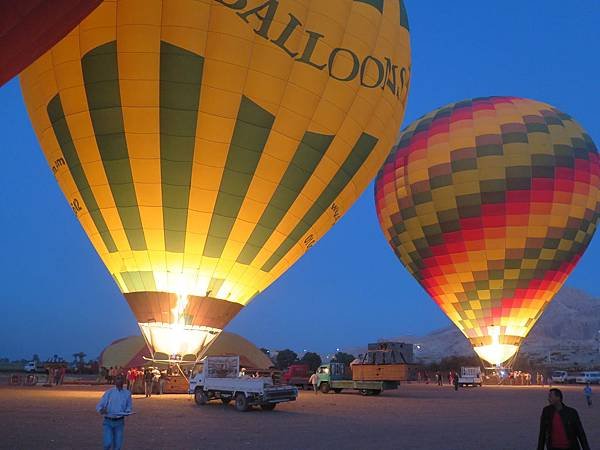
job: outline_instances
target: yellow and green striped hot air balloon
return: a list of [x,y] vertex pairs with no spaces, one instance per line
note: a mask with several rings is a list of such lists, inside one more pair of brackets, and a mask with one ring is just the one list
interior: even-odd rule
[[77,28],[22,74],[22,86],[29,113],[45,154],[63,192],[99,254],[128,301],[152,350],[169,355],[197,354],[248,303],[309,249],[348,209],[377,172],[394,141],[404,113],[410,77],[409,25],[402,0],[106,0]]

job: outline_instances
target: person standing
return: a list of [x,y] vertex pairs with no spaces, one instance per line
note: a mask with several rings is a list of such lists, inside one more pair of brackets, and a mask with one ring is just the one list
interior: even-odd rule
[[583,391],[585,396],[588,407],[591,407],[592,405],[592,389],[590,385],[590,383],[586,383],[586,386],[585,386]]
[[544,450],[544,446],[548,450],[557,450],[561,449],[570,450],[590,450],[588,442],[581,422],[577,411],[573,408],[566,406],[563,402],[563,395],[560,389],[553,388],[549,390],[548,399],[549,405],[543,408],[541,416],[537,450]]
[[309,383],[313,386],[313,388],[315,395],[317,395],[318,389],[318,382],[319,378],[316,372],[314,373],[313,373],[309,379]]
[[160,371],[159,386],[159,394],[162,395],[163,395],[164,391],[164,387],[167,381],[167,372],[166,370],[162,370]]
[[144,370],[144,384],[145,396],[146,398],[151,397],[152,393],[152,381],[154,376],[151,369],[147,367]]
[[96,407],[98,413],[104,416],[103,425],[103,448],[106,450],[121,450],[124,436],[124,417],[132,413],[132,401],[131,392],[123,387],[124,379],[122,375],[115,376],[115,386],[109,389],[104,393]]
[[458,391],[459,385],[459,377],[457,372],[455,370],[453,373],[454,391]]
[[136,369],[133,367],[127,371],[126,379],[127,383],[127,388],[132,394],[134,390],[133,387],[137,376]]
[[155,366],[152,371],[152,376],[153,374],[152,381],[152,391],[157,391],[158,389],[160,394],[161,393],[159,389],[160,389],[160,382],[161,372]]

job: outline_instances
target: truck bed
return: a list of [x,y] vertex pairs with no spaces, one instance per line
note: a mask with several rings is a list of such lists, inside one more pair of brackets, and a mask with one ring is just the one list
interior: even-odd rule
[[236,378],[207,378],[204,382],[204,391],[227,391],[234,392],[257,393],[262,393],[265,388],[270,388],[272,383],[269,378],[238,377]]
[[352,379],[356,381],[407,381],[411,379],[410,372],[410,365],[406,364],[356,364],[352,366]]
[[367,390],[376,390],[380,391],[392,389],[396,389],[398,384],[394,382],[376,381],[366,381],[344,380],[331,380],[330,383],[332,389],[344,389]]

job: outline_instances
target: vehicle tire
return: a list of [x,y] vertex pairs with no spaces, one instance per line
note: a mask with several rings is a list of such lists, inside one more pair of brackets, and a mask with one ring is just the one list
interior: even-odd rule
[[247,397],[242,393],[238,393],[235,398],[235,407],[237,411],[241,412],[245,412],[249,410],[250,408]]
[[369,390],[365,389],[360,389],[359,391],[361,395],[365,396],[369,395]]
[[333,389],[334,393],[338,394],[342,392],[342,389],[340,388],[335,388]]
[[194,393],[194,399],[197,405],[200,406],[207,404],[208,400],[208,397],[206,393],[203,389],[199,388]]
[[325,394],[329,393],[330,389],[329,383],[321,383],[320,388],[321,393]]
[[233,399],[229,397],[227,398],[223,398],[222,396],[221,400],[224,405],[228,405],[231,401]]
[[261,409],[265,411],[271,411],[275,409],[276,405],[276,403],[267,403],[265,404],[261,404]]

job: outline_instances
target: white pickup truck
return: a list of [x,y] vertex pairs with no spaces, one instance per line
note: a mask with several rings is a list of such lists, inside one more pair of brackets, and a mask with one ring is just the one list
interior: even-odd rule
[[481,367],[461,367],[461,373],[458,382],[459,386],[482,386]]
[[238,411],[248,411],[253,406],[258,405],[264,410],[273,410],[278,403],[297,400],[298,392],[297,388],[285,385],[276,387],[270,377],[253,377],[240,375],[239,356],[211,356],[203,359],[195,365],[189,384],[189,393],[193,395],[197,405],[204,405],[212,400],[221,400],[225,405],[235,399],[235,406]]

